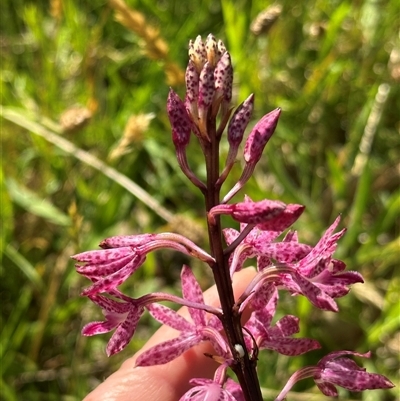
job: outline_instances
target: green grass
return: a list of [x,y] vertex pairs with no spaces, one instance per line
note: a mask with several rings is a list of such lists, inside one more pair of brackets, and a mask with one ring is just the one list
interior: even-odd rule
[[[262,1],[205,0],[198,2],[131,0],[129,6],[145,15],[145,26],[156,26],[169,49],[160,60],[153,58],[141,32],[134,32],[117,21],[108,1],[6,1],[2,8],[1,31],[1,229],[0,247],[2,258],[0,282],[1,300],[1,400],[79,400],[141,346],[155,326],[146,318],[130,346],[120,355],[107,360],[104,351],[108,335],[88,339],[80,337],[81,326],[100,314],[78,293],[87,283],[76,274],[69,255],[95,247],[103,237],[116,234],[184,229],[203,246],[202,198],[188,183],[176,164],[165,107],[169,85],[183,96],[184,84],[165,73],[166,69],[185,70],[188,39],[211,32],[223,39],[232,56],[235,70],[235,106],[253,92],[256,98],[255,120],[279,105],[283,110],[280,123],[246,191],[253,199],[273,198],[305,204],[308,209],[296,225],[302,240],[312,244],[340,212],[348,232],[340,242],[337,255],[345,260],[349,269],[362,272],[367,284],[355,286],[349,296],[339,301],[342,311],[336,315],[317,312],[304,300],[285,300],[281,308],[301,316],[302,334],[316,337],[323,346],[323,353],[344,348],[373,353],[373,358],[363,364],[368,370],[385,374],[399,386],[399,259],[400,253],[399,220],[400,78],[398,26],[398,6],[395,1],[325,1],[301,2],[281,0],[282,14],[267,34],[256,37],[250,31],[251,22],[266,4]],[[176,290],[182,259],[171,252],[152,255],[128,285],[133,294],[159,288]],[[270,400],[293,370],[316,361],[318,352],[292,359],[261,354],[260,376]],[[111,158],[130,116],[142,113],[153,115],[148,130],[135,136],[125,154]],[[72,132],[64,132],[58,121],[63,112],[76,104],[89,109],[93,116],[85,126]],[[377,391],[354,394],[341,393],[342,398],[381,401],[395,400],[398,388],[391,391]],[[195,173],[204,174],[203,162],[192,140],[189,159]],[[293,401],[314,390],[308,381],[298,385]],[[239,164],[226,185],[227,189],[240,175]],[[200,279],[205,286],[209,285],[209,277],[205,272]],[[180,225],[174,216],[186,219]]]

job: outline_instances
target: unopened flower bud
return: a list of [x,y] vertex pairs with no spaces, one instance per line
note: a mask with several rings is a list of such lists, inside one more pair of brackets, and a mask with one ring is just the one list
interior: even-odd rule
[[254,164],[258,162],[261,157],[263,151],[266,144],[274,132],[281,112],[281,108],[277,108],[266,115],[255,125],[248,137],[245,145],[244,152],[244,158],[247,163]]
[[207,55],[207,59],[211,66],[215,67],[217,63],[219,58],[218,55],[218,50],[216,38],[211,34],[210,33],[207,37],[205,44],[206,53]]
[[167,111],[169,119],[171,124],[172,130],[172,137],[175,147],[184,147],[188,145],[190,138],[191,126],[191,122],[190,118],[188,114],[184,103],[175,92],[171,89],[168,96],[167,105]]
[[258,226],[259,229],[267,231],[283,231],[290,226],[298,219],[305,209],[305,206],[296,204],[288,204],[283,212],[272,221],[268,221],[263,223]]
[[218,40],[218,44],[217,44],[219,55],[222,56],[227,50],[223,42],[221,41],[223,40]]
[[257,224],[268,221],[278,215],[284,211],[286,206],[283,202],[279,201],[265,200],[257,202],[244,202],[236,204],[232,212],[232,217],[237,221],[249,224]]
[[238,222],[250,224],[259,224],[274,218],[280,214],[285,210],[286,206],[282,201],[264,200],[256,202],[247,199],[243,202],[234,204],[220,205],[213,207],[209,212],[209,219],[212,223],[216,215],[224,214],[229,215]]
[[206,62],[201,72],[199,82],[199,92],[198,105],[199,119],[202,125],[205,125],[206,118],[208,109],[211,105],[214,95],[215,91],[214,82],[214,70],[210,63]]
[[212,101],[215,90],[214,83],[214,71],[210,63],[206,62],[201,72],[199,82],[199,98],[198,102],[199,108],[206,108],[210,106]]
[[216,96],[217,97],[223,96],[223,100],[228,103],[231,101],[232,95],[233,70],[231,62],[230,54],[226,51],[222,56],[215,68],[214,75],[215,82]]
[[207,60],[207,54],[205,45],[202,40],[200,34],[193,43],[192,39],[189,43],[189,55],[190,59],[194,64],[197,71],[199,74]]
[[238,147],[242,140],[245,129],[250,120],[252,114],[254,103],[254,96],[252,93],[236,110],[233,115],[229,123],[228,130],[227,138],[229,143],[231,147]]
[[185,103],[186,107],[190,112],[194,121],[196,121],[198,118],[197,102],[199,93],[199,75],[194,64],[192,60],[189,60],[185,75],[186,87],[186,96]]

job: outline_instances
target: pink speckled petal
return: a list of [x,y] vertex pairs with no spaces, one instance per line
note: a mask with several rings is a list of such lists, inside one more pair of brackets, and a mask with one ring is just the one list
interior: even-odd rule
[[[338,359],[344,359],[343,356],[355,356],[363,358],[370,358],[371,356],[371,352],[363,353],[354,352],[354,351],[341,350],[339,351],[334,351],[324,356],[318,363],[318,367],[323,368],[328,365],[334,361]],[[357,367],[361,370],[362,368]]]
[[193,331],[193,325],[190,323],[183,317],[173,310],[163,305],[157,304],[151,304],[146,306],[150,313],[155,319],[161,323],[165,324],[179,331],[189,331],[187,332]]
[[227,391],[233,395],[235,401],[245,401],[244,395],[242,391],[241,387],[238,383],[233,380],[229,378],[228,379],[225,386],[226,391]]
[[130,247],[122,247],[122,248],[99,250],[88,251],[72,256],[71,258],[79,262],[86,262],[94,264],[102,263],[106,263],[123,258],[130,255],[135,255],[135,254]]
[[106,350],[107,355],[110,356],[123,350],[128,344],[132,338],[136,329],[139,320],[145,308],[139,307],[137,308],[133,308],[121,325],[117,329],[113,335],[108,343]]
[[375,389],[391,388],[393,385],[387,378],[379,374],[369,373],[363,370],[347,370],[343,371],[326,368],[321,371],[321,379],[326,383],[331,383],[347,389],[351,391],[361,391]]
[[211,315],[209,321],[208,319],[207,326],[208,326],[218,331],[221,331],[223,328],[222,324],[220,320],[217,316],[213,315]]
[[91,286],[82,291],[83,296],[93,295],[97,293],[101,293],[109,291],[114,289],[124,282],[127,278],[131,276],[144,261],[145,257],[137,258],[129,263],[124,267],[116,272],[110,275],[100,279]]
[[321,348],[319,343],[315,340],[306,338],[299,338],[277,337],[272,337],[265,341],[262,341],[259,345],[260,349],[268,349],[276,351],[281,354],[291,356],[301,355],[312,350]]
[[252,308],[256,313],[260,313],[265,324],[269,326],[270,320],[274,316],[278,300],[278,292],[275,286],[271,284],[267,284],[259,287],[255,294],[255,296],[251,298],[251,302]]
[[127,302],[119,302],[113,299],[108,298],[104,296],[99,295],[95,294],[97,295],[93,295],[89,296],[89,299],[96,304],[101,307],[104,311],[112,313],[117,313],[121,314],[126,313],[132,308],[132,304],[131,304]]
[[283,240],[283,242],[299,242],[298,237],[297,231],[288,231]]
[[334,222],[326,231],[316,245],[310,252],[310,253],[299,262],[298,269],[300,273],[308,277],[311,271],[318,263],[320,259],[332,255],[335,249],[337,240],[344,234],[345,230],[342,230],[334,236],[332,236],[333,233],[340,221],[340,215]]
[[326,382],[317,382],[316,380],[316,384],[319,389],[325,396],[332,397],[338,397],[338,392],[334,385],[330,383]]
[[244,401],[244,398],[236,398],[230,389],[234,390],[235,394],[240,394],[237,387],[230,386],[229,389],[225,389],[218,383],[212,380],[208,379],[196,379],[190,379],[190,384],[194,385],[198,385],[189,390],[181,397],[179,401]]
[[338,307],[335,301],[327,294],[315,285],[300,274],[294,272],[293,279],[300,289],[302,294],[308,298],[313,305],[323,310],[338,312]]
[[347,294],[350,290],[349,285],[357,283],[362,283],[364,282],[363,278],[360,273],[352,271],[345,272],[338,274],[333,274],[329,271],[326,270],[318,276],[313,278],[312,282],[320,288],[332,298],[336,298],[341,297]]
[[[249,330],[254,338],[258,338],[260,340],[261,338],[265,339],[269,339],[269,337],[267,328],[261,321],[256,318],[254,314],[253,314],[248,321],[247,321],[245,326],[247,330]],[[253,345],[253,340],[249,338],[248,345],[249,343],[248,350],[249,348],[250,350]]]
[[279,263],[293,263],[298,261],[305,257],[312,249],[310,246],[304,244],[293,242],[288,242],[266,243],[262,241],[256,241],[255,248],[260,256],[264,256],[273,259]]
[[85,325],[82,330],[82,335],[87,336],[91,336],[99,334],[103,334],[108,332],[114,329],[120,322],[114,321],[94,321],[96,322],[91,322]]
[[200,342],[200,338],[196,335],[192,333],[182,333],[180,336],[174,339],[166,341],[155,346],[144,352],[137,358],[136,362],[136,366],[150,366],[164,364],[169,362],[173,360],[179,356],[187,350],[196,345]]
[[[191,270],[187,265],[183,265],[181,273],[182,292],[184,298],[190,301],[202,304],[204,304],[204,300],[202,291],[194,275]],[[193,308],[188,308],[191,316],[195,324],[199,326],[206,326],[205,311]]]
[[331,266],[330,268],[333,274],[335,274],[343,271],[346,269],[346,265],[343,261],[335,259],[332,259],[331,262]]
[[262,271],[262,270],[271,266],[272,265],[272,261],[267,257],[261,256],[257,256],[257,269],[258,271]]
[[227,229],[223,229],[223,233],[225,240],[225,242],[229,245],[239,236],[239,232],[237,230],[230,228],[225,228]]
[[104,249],[114,248],[129,247],[133,248],[144,244],[148,242],[154,238],[156,234],[141,234],[137,235],[133,235],[117,236],[110,237],[102,241],[99,246]]
[[284,317],[277,321],[277,322],[274,327],[271,328],[270,331],[271,336],[283,336],[285,337],[290,336],[299,332],[300,331],[299,322],[300,319],[298,317],[291,315],[285,315]]
[[260,225],[258,225],[253,229],[252,233],[254,234],[257,233],[257,235],[252,235],[252,237],[249,236],[245,239],[247,240],[255,246],[260,243],[269,243],[276,239],[281,233],[278,231],[260,231],[258,227]]
[[119,270],[129,263],[134,257],[134,253],[113,261],[91,264],[93,263],[89,263],[84,265],[76,265],[76,271],[81,274],[91,276],[101,277],[109,275]]

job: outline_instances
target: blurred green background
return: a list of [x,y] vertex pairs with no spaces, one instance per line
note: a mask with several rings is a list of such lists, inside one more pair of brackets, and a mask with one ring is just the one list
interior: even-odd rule
[[[349,228],[335,255],[345,260],[349,269],[361,272],[367,283],[354,286],[349,296],[339,300],[340,314],[317,312],[305,299],[282,297],[280,313],[292,313],[301,317],[302,335],[313,336],[321,342],[323,350],[292,359],[263,351],[260,356],[260,376],[267,400],[272,400],[294,369],[316,362],[326,352],[344,349],[373,352],[372,359],[357,361],[370,371],[385,374],[399,386],[400,321],[399,226],[400,85],[399,5],[397,1],[361,0],[303,2],[283,0],[276,3],[261,1],[206,0],[195,2],[172,0],[88,1],[58,0],[41,1],[5,0],[1,10],[1,255],[1,314],[0,399],[8,401],[79,400],[120,365],[121,361],[134,353],[157,327],[146,315],[130,345],[121,354],[108,359],[104,352],[109,335],[84,338],[79,333],[85,323],[102,317],[98,309],[78,294],[89,283],[76,274],[69,255],[97,247],[100,240],[110,235],[171,230],[184,233],[205,247],[202,197],[190,186],[176,164],[165,106],[170,85],[184,97],[183,73],[187,62],[187,40],[212,32],[224,41],[232,57],[235,73],[233,106],[254,92],[256,97],[254,121],[278,105],[283,111],[278,128],[245,192],[256,200],[270,198],[307,205],[307,210],[295,226],[302,241],[313,245],[338,214],[342,214],[341,227]],[[151,256],[123,289],[135,296],[155,289],[179,292],[179,273],[182,263],[190,260],[170,252],[158,252]],[[356,395],[340,390],[342,400],[394,401],[399,396],[398,387],[390,391],[371,391]],[[296,386],[290,400],[324,399],[309,380]],[[188,157],[194,172],[204,178],[204,163],[193,139]],[[211,284],[210,273],[195,265],[195,271],[204,288]],[[240,175],[240,161],[225,185],[226,192]]]

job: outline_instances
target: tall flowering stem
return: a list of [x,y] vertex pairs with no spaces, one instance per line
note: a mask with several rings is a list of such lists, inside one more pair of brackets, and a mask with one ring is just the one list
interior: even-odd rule
[[[221,223],[219,215],[212,220],[208,219],[208,231],[211,253],[215,259],[215,263],[212,269],[221,304],[223,315],[222,323],[226,334],[231,351],[234,356],[235,362],[231,366],[237,376],[240,383],[246,400],[262,400],[261,392],[256,369],[256,363],[250,360],[245,344],[243,331],[241,324],[241,314],[234,310],[232,307],[235,303],[231,282],[229,264],[229,256],[224,254],[224,248]],[[207,131],[210,141],[205,147],[205,153],[207,177],[207,189],[205,198],[206,210],[209,214],[212,209],[220,204],[219,163],[219,143],[220,139],[216,134],[216,122],[214,118],[207,118]],[[235,351],[235,345],[240,345],[244,351],[244,355],[238,355]]]
[[[144,367],[168,363],[199,343],[209,342],[215,352],[203,356],[213,358],[219,365],[212,379],[194,378],[189,382],[195,386],[183,395],[180,401],[193,400],[263,401],[256,369],[260,350],[266,349],[291,357],[320,348],[319,343],[313,339],[292,337],[301,330],[297,316],[287,315],[273,322],[279,299],[279,290],[306,297],[314,306],[322,310],[337,312],[338,306],[334,299],[348,294],[349,285],[364,282],[359,272],[345,271],[346,265],[333,257],[338,241],[345,233],[345,229],[335,232],[340,222],[339,216],[326,231],[315,246],[300,243],[296,232],[288,230],[303,212],[304,206],[272,200],[254,201],[246,196],[242,202],[228,203],[243,187],[251,176],[277,125],[281,110],[277,108],[264,116],[254,126],[245,140],[242,153],[243,169],[238,181],[221,198],[221,188],[232,169],[253,111],[254,95],[250,95],[233,113],[231,108],[233,73],[230,56],[223,43],[210,34],[204,42],[200,36],[189,43],[189,60],[186,72],[186,95],[183,101],[171,88],[167,102],[167,111],[172,129],[172,138],[180,168],[194,186],[204,195],[209,247],[208,252],[181,235],[170,233],[117,236],[106,239],[100,243],[101,250],[84,252],[72,257],[77,261],[77,271],[93,283],[81,292],[102,309],[106,321],[91,322],[83,328],[83,335],[91,336],[115,330],[108,344],[106,352],[110,356],[125,348],[133,336],[141,316],[147,310],[154,319],[179,331],[179,336],[167,340],[143,352],[136,360],[136,366]],[[121,292],[118,287],[132,276],[145,261],[147,254],[162,248],[168,248],[197,259],[212,270],[220,301],[220,308],[205,304],[202,290],[189,266],[183,265],[181,273],[182,297],[157,292],[134,298]],[[382,375],[368,373],[346,356],[370,357],[370,353],[362,354],[350,351],[335,351],[326,356],[315,366],[301,368],[291,376],[275,401],[283,400],[293,384],[302,379],[313,378],[321,392],[328,396],[337,396],[336,385],[355,391],[393,387],[392,383]],[[242,293],[235,299],[231,277],[243,267],[245,260],[256,257],[257,273]],[[191,170],[186,151],[193,133],[205,158],[207,177],[205,183]],[[173,302],[187,307],[190,315],[189,320],[160,303],[165,301]],[[220,171],[220,143],[223,139],[228,141],[229,149],[224,168]],[[240,223],[240,231],[221,225],[222,213]],[[251,311],[251,317],[244,323],[241,318],[244,310]],[[239,383],[228,377],[228,371],[233,371]]]

